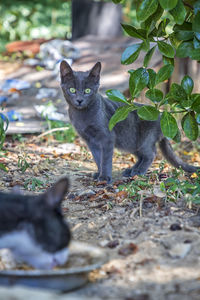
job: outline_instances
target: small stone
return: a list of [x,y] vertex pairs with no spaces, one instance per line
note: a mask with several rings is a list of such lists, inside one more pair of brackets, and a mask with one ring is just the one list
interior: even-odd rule
[[95,195],[95,192],[93,190],[89,189],[87,190],[82,191],[77,195],[80,197],[87,197]]
[[116,248],[119,244],[119,241],[117,240],[113,240],[109,242],[108,243],[106,246],[112,249],[112,248]]
[[100,245],[98,246],[105,247],[106,247],[109,242],[108,240],[103,240],[98,243]]
[[194,227],[200,227],[200,215],[196,215],[189,218],[189,224]]
[[71,200],[72,200],[77,196],[73,193],[69,193],[68,195],[68,199]]
[[182,230],[182,229],[181,225],[177,223],[174,223],[170,225],[170,230],[173,231]]
[[118,250],[118,254],[122,255],[123,256],[127,256],[133,254],[134,254],[138,251],[138,247],[137,245],[133,243],[129,243],[128,245],[125,245]]
[[188,254],[191,249],[191,244],[185,243],[178,243],[169,250],[169,255],[173,258],[183,258]]

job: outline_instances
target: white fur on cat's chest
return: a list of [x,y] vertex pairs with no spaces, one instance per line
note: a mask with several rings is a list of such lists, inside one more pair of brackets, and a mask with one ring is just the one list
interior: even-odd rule
[[67,261],[69,252],[67,247],[61,250],[54,253],[48,252],[42,249],[42,247],[29,235],[27,231],[23,230],[17,231],[17,230],[6,234],[0,237],[0,248],[7,248],[11,250],[16,260],[23,261],[31,265],[36,268],[41,269],[51,269],[55,266],[64,264]]

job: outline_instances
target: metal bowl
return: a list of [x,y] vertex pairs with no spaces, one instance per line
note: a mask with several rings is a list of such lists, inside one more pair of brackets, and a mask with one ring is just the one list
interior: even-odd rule
[[70,255],[83,255],[88,257],[90,262],[83,266],[56,269],[52,270],[36,270],[38,269],[30,270],[6,270],[0,271],[0,285],[8,286],[15,285],[22,285],[31,287],[44,288],[62,291],[69,291],[78,288],[82,286],[88,282],[88,274],[92,271],[101,267],[106,261],[106,256],[104,252],[101,248],[84,243],[80,242],[72,242],[70,246]]

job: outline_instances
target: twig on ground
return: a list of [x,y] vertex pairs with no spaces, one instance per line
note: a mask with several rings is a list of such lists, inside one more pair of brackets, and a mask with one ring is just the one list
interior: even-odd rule
[[41,134],[32,138],[30,142],[29,140],[29,143],[35,140],[37,140],[41,138],[42,138],[42,137],[54,132],[59,131],[64,131],[69,129],[69,127],[62,127],[58,128],[55,128],[48,130]]

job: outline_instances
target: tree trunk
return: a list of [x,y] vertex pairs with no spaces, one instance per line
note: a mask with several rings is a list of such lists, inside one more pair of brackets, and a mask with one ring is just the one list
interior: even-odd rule
[[121,25],[120,25],[122,13],[122,9],[120,5],[116,5],[111,2],[95,2],[91,0],[72,0],[72,40],[86,35],[93,35],[102,37],[106,37],[110,38],[115,37],[122,35]]
[[193,92],[200,92],[200,87],[199,83],[200,75],[200,65],[197,61],[189,59],[190,58],[176,58],[175,63],[175,67],[171,80],[171,82],[174,82],[180,84],[180,83],[182,79],[185,75],[188,75],[193,79],[194,83],[194,87]]

